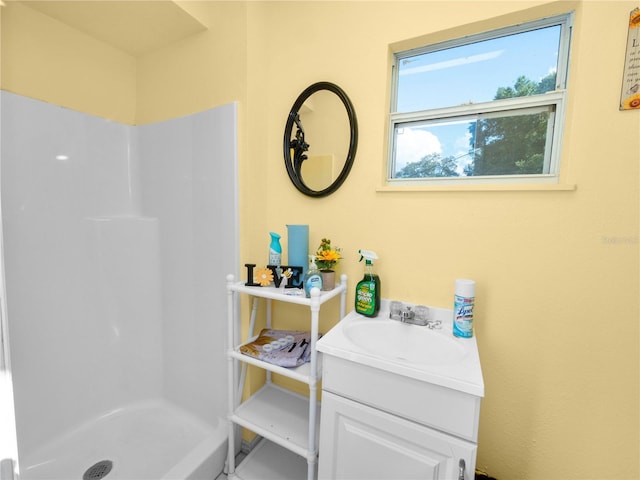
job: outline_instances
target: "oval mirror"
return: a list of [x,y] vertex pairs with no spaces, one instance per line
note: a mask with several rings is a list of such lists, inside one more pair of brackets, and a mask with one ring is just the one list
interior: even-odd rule
[[284,134],[284,159],[288,175],[297,189],[304,194],[313,197],[321,197],[331,194],[339,188],[348,176],[354,161],[357,144],[357,121],[354,108],[345,92],[335,84],[328,82],[319,82],[310,86],[301,93],[291,108],[287,121]]

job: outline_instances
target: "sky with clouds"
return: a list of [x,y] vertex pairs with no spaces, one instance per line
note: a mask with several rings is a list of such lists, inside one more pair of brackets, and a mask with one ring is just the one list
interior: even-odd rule
[[[523,75],[532,80],[538,81],[556,69],[560,27],[554,26],[531,31],[517,36],[513,35],[485,41],[470,45],[431,52],[399,59],[399,67],[397,112],[418,111],[494,100],[497,88],[513,86],[518,77]],[[432,124],[427,128],[416,125],[396,131],[396,172],[408,163],[418,161],[426,155],[433,153],[459,158],[459,172],[471,159],[469,155],[469,121]]]

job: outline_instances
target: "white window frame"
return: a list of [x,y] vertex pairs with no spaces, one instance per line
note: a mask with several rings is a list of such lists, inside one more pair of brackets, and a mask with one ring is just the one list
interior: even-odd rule
[[[388,186],[419,185],[511,184],[526,183],[558,183],[560,171],[560,155],[567,97],[567,83],[571,36],[573,25],[573,12],[548,17],[511,26],[408,50],[395,52],[393,56],[389,122],[388,129],[388,148],[386,181]],[[397,104],[398,70],[397,66],[401,60],[408,57],[471,44],[486,40],[529,31],[552,26],[561,26],[555,90],[534,96],[518,97],[426,110],[400,113],[393,111]],[[538,174],[481,176],[439,177],[419,178],[393,178],[393,173],[395,150],[395,130],[397,126],[411,122],[460,119],[500,113],[504,116],[521,113],[523,109],[540,108],[549,107],[551,111],[545,151],[545,173]]]

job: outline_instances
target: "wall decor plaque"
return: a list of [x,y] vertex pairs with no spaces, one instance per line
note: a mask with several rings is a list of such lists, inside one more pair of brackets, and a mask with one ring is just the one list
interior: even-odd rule
[[640,8],[635,8],[630,14],[628,28],[628,35],[625,58],[625,64],[623,76],[620,104],[620,110],[627,110],[640,109]]

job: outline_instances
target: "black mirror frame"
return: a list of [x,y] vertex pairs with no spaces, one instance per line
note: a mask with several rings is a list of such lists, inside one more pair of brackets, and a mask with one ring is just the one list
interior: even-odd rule
[[[284,153],[284,160],[288,175],[294,185],[301,193],[313,197],[323,197],[335,192],[344,182],[349,174],[353,164],[357,148],[358,134],[357,118],[352,103],[344,91],[335,84],[324,81],[315,83],[307,88],[298,96],[291,109],[285,126],[283,147]],[[307,157],[304,153],[310,146],[304,142],[304,133],[299,117],[299,111],[303,104],[312,94],[322,90],[327,90],[336,94],[342,102],[347,112],[350,128],[350,137],[349,148],[344,165],[339,175],[327,188],[320,190],[313,190],[305,184],[300,174],[302,163]],[[293,132],[294,124],[298,129],[295,135],[295,141],[291,139]],[[291,148],[295,149],[294,158],[291,158]]]

